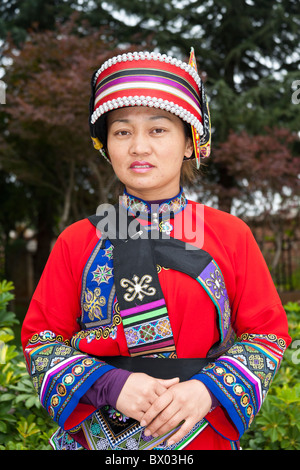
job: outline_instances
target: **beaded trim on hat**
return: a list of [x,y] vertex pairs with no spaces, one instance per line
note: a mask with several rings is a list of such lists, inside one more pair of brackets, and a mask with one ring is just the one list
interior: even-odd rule
[[140,96],[135,96],[119,98],[115,100],[108,101],[95,110],[91,118],[91,123],[93,124],[104,114],[109,111],[123,107],[136,106],[144,106],[158,108],[163,110],[168,111],[174,114],[191,125],[194,126],[198,133],[201,134],[203,133],[203,126],[201,122],[193,115],[182,107],[172,102],[160,98]]

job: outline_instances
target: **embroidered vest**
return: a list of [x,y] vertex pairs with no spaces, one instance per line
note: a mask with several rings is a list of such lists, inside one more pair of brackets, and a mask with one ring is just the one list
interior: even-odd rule
[[[79,347],[75,340],[84,337],[91,340],[97,335],[114,338],[117,326],[122,322],[130,356],[154,357],[158,359],[177,359],[173,334],[165,301],[159,281],[157,270],[157,265],[183,272],[196,280],[207,293],[216,307],[219,322],[220,342],[211,348],[207,357],[215,357],[228,349],[234,341],[234,335],[230,325],[230,309],[228,296],[221,271],[214,259],[204,250],[187,249],[186,243],[170,237],[164,237],[161,230],[156,238],[149,237],[149,226],[140,226],[136,236],[128,237],[129,223],[137,220],[130,216],[125,228],[118,225],[118,221],[125,220],[122,216],[110,221],[108,231],[98,242],[86,265],[83,276],[81,303],[82,311],[80,323],[84,330],[73,338],[73,346]],[[156,438],[144,436],[144,430],[137,421],[123,415],[109,406],[105,406],[94,414],[92,418],[81,425],[90,448],[95,449],[131,450],[154,449],[165,450],[182,449],[207,426],[207,421],[202,418],[180,442],[168,447],[165,440],[179,428],[174,429],[167,435]],[[93,216],[89,219],[98,229],[101,217]],[[118,217],[120,211],[125,211],[119,205],[116,212]],[[128,216],[127,209],[123,216]],[[159,227],[166,227],[160,223]],[[94,429],[98,430],[95,435]]]
[[[88,331],[91,329],[90,338],[98,332],[93,331],[97,329],[104,338],[109,336],[113,339],[117,325],[122,322],[130,355],[137,356],[151,354],[162,354],[166,357],[176,357],[174,339],[165,301],[158,278],[157,265],[185,273],[197,281],[208,294],[217,309],[220,342],[209,350],[208,357],[215,357],[227,350],[233,343],[234,336],[230,323],[230,304],[223,276],[219,267],[210,254],[201,249],[188,249],[187,244],[171,237],[164,237],[160,234],[159,238],[149,238],[148,227],[140,226],[139,237],[130,238],[111,222],[110,232],[98,242],[86,265],[83,276],[81,302],[82,312],[80,323],[85,332],[80,337],[89,335]],[[89,220],[97,227],[101,218],[93,215]],[[134,218],[128,216],[128,225]],[[117,214],[123,208],[119,207]],[[115,219],[116,224],[120,218]]]

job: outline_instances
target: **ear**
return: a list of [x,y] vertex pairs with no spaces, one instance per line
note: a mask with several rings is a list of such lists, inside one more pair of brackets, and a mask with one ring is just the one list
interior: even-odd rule
[[192,155],[194,150],[192,138],[188,137],[186,140],[186,146],[184,155],[186,158],[190,158]]

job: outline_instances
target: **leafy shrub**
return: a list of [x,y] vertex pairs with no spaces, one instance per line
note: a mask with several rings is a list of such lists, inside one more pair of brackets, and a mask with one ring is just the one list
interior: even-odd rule
[[[51,448],[48,442],[51,435],[57,427],[46,413],[40,403],[27,372],[21,348],[13,344],[15,337],[13,328],[18,322],[14,313],[7,311],[7,305],[14,297],[12,293],[13,287],[12,283],[4,281],[0,283],[0,450],[46,450]],[[280,369],[272,385],[269,393],[260,411],[249,430],[241,439],[241,447],[246,450],[287,450],[300,449],[300,383],[299,376],[300,350],[300,305],[296,303],[288,303],[285,307],[289,321],[290,331],[293,340],[285,355]]]
[[8,304],[15,296],[12,294],[13,286],[11,282],[2,281],[0,284],[0,449],[13,450],[41,450],[50,449],[48,442],[50,437],[57,425],[47,416],[40,403],[29,376],[25,364],[22,349],[14,344],[15,336],[12,328],[19,323],[14,313],[7,311]]
[[289,332],[292,338],[292,342],[285,354],[280,368],[274,380],[267,397],[262,407],[252,425],[241,440],[241,445],[244,450],[300,450],[300,376],[299,372],[300,354],[300,304],[290,302],[284,306],[288,317],[289,327]]

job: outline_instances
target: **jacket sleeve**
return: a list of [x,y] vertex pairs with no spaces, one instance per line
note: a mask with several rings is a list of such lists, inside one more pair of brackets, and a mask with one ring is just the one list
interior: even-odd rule
[[81,254],[72,251],[72,256],[64,235],[59,237],[51,253],[41,278],[32,299],[22,327],[22,343],[28,370],[40,399],[41,403],[49,414],[63,429],[68,430],[77,426],[95,411],[95,407],[89,404],[80,402],[81,399],[94,383],[108,371],[114,368],[104,362],[94,358],[71,347],[70,340],[78,329],[77,320],[80,310],[78,291],[80,287],[79,278],[72,267],[76,264],[72,261],[71,256],[81,259]]
[[236,335],[236,340],[229,350],[214,360],[198,374],[193,377],[203,382],[215,396],[222,406],[208,414],[207,419],[214,428],[223,436],[232,440],[238,440],[251,424],[265,399],[272,381],[279,368],[284,352],[291,340],[288,331],[287,318],[269,272],[268,268],[251,232],[248,228],[244,233],[237,251],[238,255],[234,268],[236,275],[236,289],[235,296],[232,302],[231,318],[232,326]]

